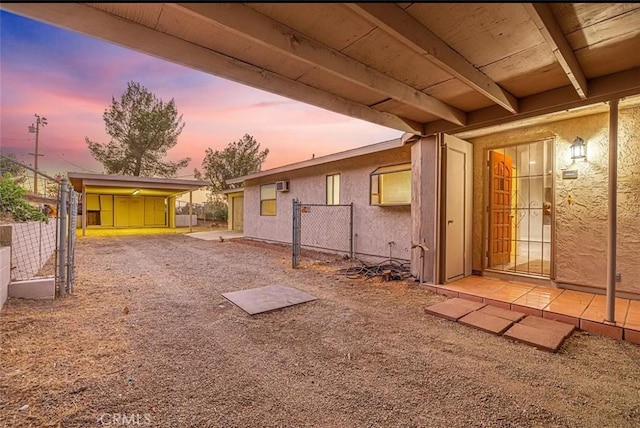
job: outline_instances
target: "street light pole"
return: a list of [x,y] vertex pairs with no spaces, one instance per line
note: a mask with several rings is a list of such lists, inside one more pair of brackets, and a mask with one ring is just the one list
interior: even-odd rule
[[39,114],[33,114],[36,118],[35,127],[33,124],[29,126],[29,133],[36,133],[35,142],[35,153],[28,153],[29,155],[33,155],[35,159],[34,162],[34,194],[38,194],[37,176],[38,172],[38,158],[45,155],[38,153],[39,133],[40,126],[44,127],[47,123],[47,119],[38,115]]

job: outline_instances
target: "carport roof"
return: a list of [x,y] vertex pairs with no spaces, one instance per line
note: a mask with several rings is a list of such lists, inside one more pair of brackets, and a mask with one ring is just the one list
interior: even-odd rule
[[144,196],[168,196],[175,195],[199,189],[208,185],[208,182],[199,180],[186,180],[171,178],[141,177],[118,175],[92,174],[88,173],[68,172],[68,178],[74,188],[77,192],[82,192],[84,187],[89,192],[103,192],[113,194],[131,195],[134,191],[138,190],[136,194]]
[[1,3],[2,9],[79,32],[176,63],[337,112],[410,133],[428,135],[439,132],[454,134],[640,94],[640,3],[324,3]]

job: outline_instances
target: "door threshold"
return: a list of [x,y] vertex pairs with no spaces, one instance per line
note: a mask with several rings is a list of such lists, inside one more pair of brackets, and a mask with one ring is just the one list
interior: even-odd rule
[[521,282],[553,288],[558,288],[555,282],[550,277],[537,276],[513,272],[507,272],[499,270],[486,269],[482,271],[482,276],[504,280],[515,282]]

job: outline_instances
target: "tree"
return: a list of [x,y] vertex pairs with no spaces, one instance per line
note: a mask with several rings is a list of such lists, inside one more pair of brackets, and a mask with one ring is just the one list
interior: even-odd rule
[[240,184],[234,185],[227,185],[226,180],[232,178],[259,172],[269,152],[268,148],[260,152],[260,145],[250,134],[246,134],[239,140],[231,143],[222,151],[207,148],[205,152],[205,157],[202,162],[203,173],[196,169],[194,171],[196,178],[210,182],[209,189],[215,193],[232,188],[240,187]]
[[138,176],[151,176],[174,177],[179,169],[187,166],[191,159],[185,158],[177,162],[161,160],[166,156],[168,150],[177,144],[177,139],[183,129],[182,116],[178,114],[174,99],[165,103],[138,83],[129,81],[127,89],[119,101],[112,97],[111,105],[103,114],[106,132],[112,138],[108,145],[85,139],[92,156],[102,163],[107,173]]

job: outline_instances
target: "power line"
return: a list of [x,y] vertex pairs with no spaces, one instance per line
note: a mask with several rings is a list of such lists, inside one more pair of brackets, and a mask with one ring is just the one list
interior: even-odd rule
[[99,174],[98,172],[92,170],[82,166],[70,161],[65,158],[61,156],[57,153],[52,153],[56,156],[66,162],[74,166],[82,169],[89,172]]

